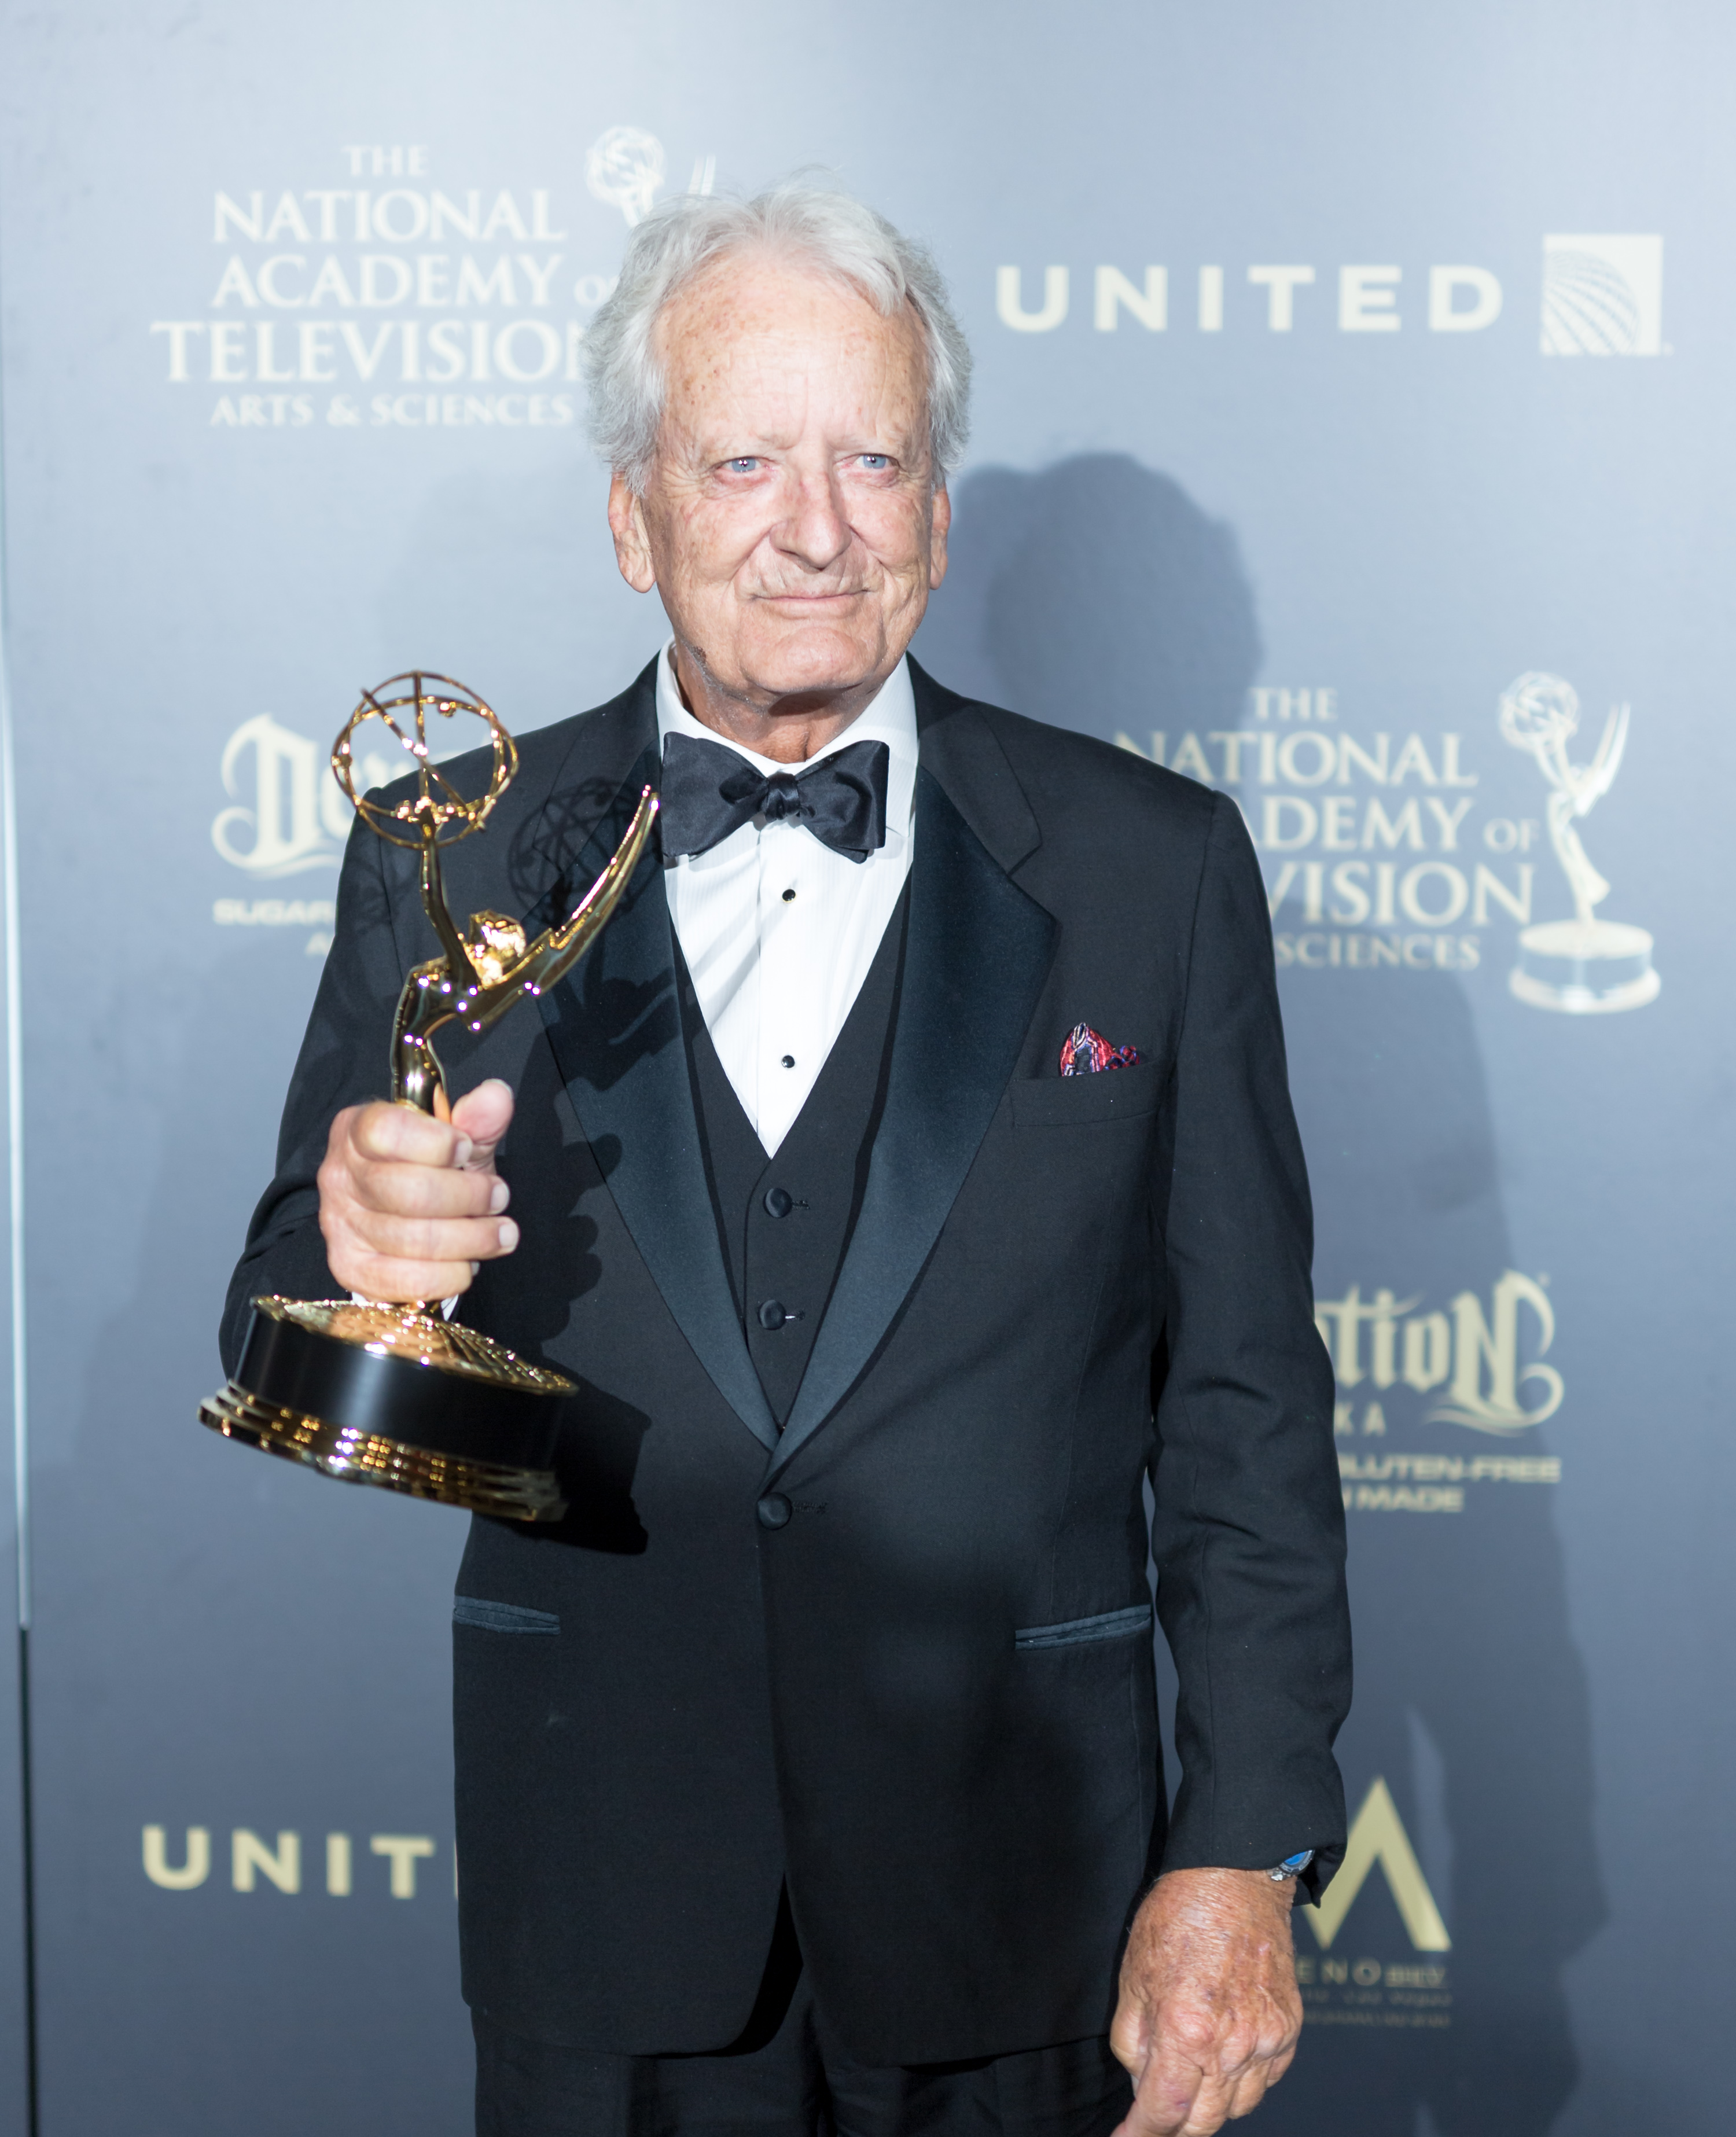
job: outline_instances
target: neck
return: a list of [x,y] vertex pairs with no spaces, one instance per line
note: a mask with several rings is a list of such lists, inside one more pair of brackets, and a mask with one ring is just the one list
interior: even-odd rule
[[732,689],[708,673],[693,650],[678,639],[674,649],[675,676],[683,703],[693,717],[726,741],[779,763],[801,763],[827,746],[852,724],[881,689],[887,677],[878,673],[847,688],[774,695]]

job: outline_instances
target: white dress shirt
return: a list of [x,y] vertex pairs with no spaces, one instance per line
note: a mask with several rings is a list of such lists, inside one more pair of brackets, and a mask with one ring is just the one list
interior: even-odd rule
[[863,982],[910,872],[918,736],[908,664],[902,660],[868,705],[837,738],[800,766],[782,765],[730,741],[702,723],[683,706],[673,668],[673,640],[658,664],[657,712],[660,742],[674,733],[727,746],[766,774],[805,771],[845,746],[883,740],[889,751],[885,845],[859,864],[830,850],[798,820],[750,820],[706,853],[665,863],[664,880],[672,919],[718,1059],[765,1150],[774,1155],[803,1107]]

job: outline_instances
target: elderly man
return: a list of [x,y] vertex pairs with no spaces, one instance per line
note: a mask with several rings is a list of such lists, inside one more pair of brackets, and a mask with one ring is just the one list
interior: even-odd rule
[[[350,844],[333,949],[226,1322],[231,1353],[252,1292],[428,1298],[580,1380],[561,1463],[571,1515],[552,1531],[476,1520],[456,1584],[456,1749],[464,1975],[479,2046],[478,2129],[493,2137],[569,2133],[1204,2133],[1250,2110],[1290,2062],[1300,2026],[1288,1917],[1343,1847],[1343,1799],[1330,1750],[1349,1683],[1330,1372],[1311,1319],[1308,1190],[1289,1103],[1262,879],[1232,801],[1122,752],[951,694],[906,655],[946,557],[948,471],[962,449],[969,357],[927,254],[846,197],[789,184],[751,202],[673,201],[642,223],[587,344],[594,436],[614,469],[609,514],[622,574],[664,603],[670,642],[620,697],[528,737],[518,786],[448,870],[454,905],[550,919],[571,908],[649,779],[663,791],[662,845],[579,973],[474,1047],[450,1124],[378,1103],[393,1001],[407,960],[434,951],[404,858],[363,833]],[[1167,1809],[1155,1698],[1148,1563],[1179,1677],[1179,1793]]]

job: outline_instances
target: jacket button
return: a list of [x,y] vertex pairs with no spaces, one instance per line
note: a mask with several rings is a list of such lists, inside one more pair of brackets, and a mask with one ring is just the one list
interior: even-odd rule
[[788,1191],[780,1187],[773,1187],[766,1191],[763,1199],[763,1205],[768,1214],[775,1219],[785,1218],[794,1206],[793,1198]]
[[757,1309],[756,1317],[762,1328],[769,1331],[775,1331],[781,1328],[790,1317],[781,1301],[772,1299],[762,1302]]
[[761,1526],[767,1529],[778,1529],[789,1523],[792,1514],[791,1502],[785,1496],[776,1492],[765,1495],[756,1502],[756,1517]]

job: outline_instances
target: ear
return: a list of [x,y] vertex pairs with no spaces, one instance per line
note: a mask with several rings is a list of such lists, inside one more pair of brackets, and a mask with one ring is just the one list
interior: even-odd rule
[[947,490],[943,484],[934,492],[931,510],[931,556],[928,582],[931,590],[938,589],[945,578],[948,563],[948,538],[951,518],[951,499]]
[[642,503],[618,471],[611,476],[607,513],[619,567],[625,582],[641,593],[649,592],[657,584]]

